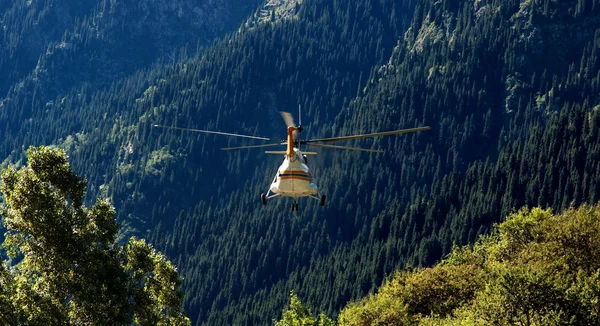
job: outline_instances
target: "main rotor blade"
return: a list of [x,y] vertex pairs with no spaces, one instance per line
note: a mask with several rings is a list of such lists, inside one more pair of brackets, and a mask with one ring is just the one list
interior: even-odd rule
[[243,146],[235,147],[221,148],[221,150],[235,150],[240,149],[255,148],[266,147],[275,146],[284,145],[287,143],[274,143],[270,144],[265,144],[257,145]]
[[266,140],[270,140],[270,138],[261,137],[246,135],[236,134],[223,132],[213,131],[194,129],[188,128],[184,128],[172,126],[154,125],[152,127],[167,129],[179,130],[196,132],[212,134],[215,134],[227,136],[231,136],[247,138],[254,139]]
[[379,153],[383,152],[383,150],[378,150],[361,148],[342,146],[334,145],[320,144],[310,143],[306,145],[317,147],[326,148],[340,149],[351,150],[368,152]]
[[[295,124],[293,116],[288,112],[285,112],[281,111],[280,113],[282,117],[285,122],[287,127],[292,127],[296,128],[296,124]],[[298,136],[298,133],[299,132],[295,131],[293,133],[293,137],[295,140]]]
[[375,137],[382,136],[400,134],[408,133],[427,130],[432,129],[428,126],[423,127],[419,127],[415,128],[398,130],[367,134],[337,137],[329,138],[315,139],[303,141],[304,143],[327,142],[331,142],[345,140],[358,139]]
[[296,127],[293,117],[289,112],[285,112],[281,111],[280,113],[285,122],[287,127],[293,126],[291,127]]

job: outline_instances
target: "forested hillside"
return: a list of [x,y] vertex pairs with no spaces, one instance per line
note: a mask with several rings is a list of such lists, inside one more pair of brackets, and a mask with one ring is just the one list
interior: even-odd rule
[[[600,25],[598,1],[481,1],[305,0],[295,6],[293,16],[249,24],[199,53],[131,73],[100,92],[84,83],[60,90],[48,100],[41,85],[5,98],[0,111],[0,127],[3,131],[0,152],[10,163],[19,159],[27,145],[55,144],[68,150],[75,169],[88,180],[88,197],[107,196],[116,207],[126,233],[144,236],[175,263],[184,279],[186,311],[195,325],[268,324],[279,315],[292,289],[315,310],[333,315],[350,300],[359,298],[377,287],[387,275],[404,266],[430,266],[457,244],[469,244],[512,210],[525,206],[551,207],[557,212],[584,202],[597,203],[600,193],[599,89],[600,85]],[[280,199],[262,208],[258,195],[265,191],[281,158],[265,155],[259,150],[224,152],[219,147],[260,143],[151,128],[157,124],[260,135],[277,139],[286,136],[278,111],[295,111],[299,103],[303,109],[304,137],[325,137],[431,125],[431,131],[346,144],[385,149],[385,153],[375,154],[323,150],[310,161],[317,184],[329,198],[325,209],[312,201],[301,202],[300,213],[289,212],[290,203]]]
[[175,61],[188,51],[193,53],[199,47],[208,45],[216,38],[236,28],[260,4],[260,0],[224,0],[212,1],[196,0],[174,1],[142,1],[128,2],[104,0],[39,0],[23,1],[1,0],[0,5],[0,21],[3,31],[0,35],[0,83],[0,96],[4,97],[9,89],[8,100],[23,100],[33,94],[44,97],[44,103],[53,99],[75,87],[81,88],[84,84],[94,90],[100,89],[119,79],[127,76],[158,61]]
[[[600,307],[596,304],[600,298],[600,240],[600,207],[583,206],[577,209],[570,209],[559,215],[553,215],[550,210],[534,209],[523,209],[508,216],[507,220],[495,226],[492,234],[483,236],[472,246],[454,247],[449,255],[439,264],[431,268],[398,271],[374,294],[360,301],[348,304],[341,312],[337,321],[339,326],[362,325],[556,325],[564,324],[581,325],[596,325],[600,323]],[[321,315],[318,321],[292,291],[289,305],[276,325],[296,325],[300,320],[302,325],[332,325],[333,321]]]

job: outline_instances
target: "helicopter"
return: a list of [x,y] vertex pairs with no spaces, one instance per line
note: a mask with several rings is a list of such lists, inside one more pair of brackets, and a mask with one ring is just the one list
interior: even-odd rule
[[[274,143],[245,146],[220,148],[224,151],[286,145],[286,151],[265,151],[266,154],[283,155],[283,162],[279,167],[267,192],[260,195],[262,205],[267,205],[268,200],[277,197],[291,197],[293,201],[291,209],[297,212],[299,208],[298,199],[304,197],[312,198],[320,202],[320,206],[324,206],[326,201],[326,195],[319,193],[308,165],[307,155],[316,155],[318,152],[306,151],[301,151],[299,146],[304,145],[319,148],[325,148],[349,150],[377,153],[384,152],[380,150],[327,144],[333,142],[401,134],[428,130],[432,128],[427,126],[366,134],[304,140],[299,137],[304,128],[301,123],[301,110],[299,106],[299,126],[295,124],[293,116],[288,112],[279,112],[287,126],[287,139]],[[153,125],[153,127],[160,128],[204,133],[270,141],[270,138],[215,131],[160,125]]]

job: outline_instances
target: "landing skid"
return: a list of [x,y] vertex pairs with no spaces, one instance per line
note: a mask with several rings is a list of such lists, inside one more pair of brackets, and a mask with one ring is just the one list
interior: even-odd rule
[[282,196],[279,194],[271,194],[271,193],[270,189],[265,196],[264,192],[262,195],[261,193],[261,200],[264,206],[265,204],[266,206],[268,200],[275,197]]
[[[273,195],[270,190],[265,194],[261,194],[261,200],[263,205],[266,205],[268,200],[272,198],[282,196],[279,194],[273,193]],[[314,195],[310,195],[307,197],[309,197],[316,200],[320,202],[320,206],[324,207],[326,200],[326,196],[322,195],[320,198]],[[292,211],[296,211],[296,213],[299,209],[299,207],[298,202],[296,197],[294,197],[294,200],[292,204]]]
[[326,195],[322,195],[321,198],[312,195],[310,196],[309,197],[314,199],[320,202],[320,206],[324,207],[326,200]]

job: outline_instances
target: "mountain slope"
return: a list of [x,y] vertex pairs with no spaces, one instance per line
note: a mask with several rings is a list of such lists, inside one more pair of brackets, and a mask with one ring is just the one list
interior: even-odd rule
[[158,60],[178,60],[182,49],[187,47],[192,52],[198,47],[208,45],[216,38],[238,27],[247,15],[260,5],[258,0],[231,0],[209,1],[197,0],[175,1],[141,1],[126,3],[105,0],[97,1],[80,1],[60,0],[43,1],[42,0],[7,2],[1,7],[0,18],[5,31],[0,36],[0,71],[5,78],[0,82],[0,93],[3,97],[9,89],[14,88],[8,97],[17,97],[24,87],[30,90],[36,87],[43,90],[47,100],[53,100],[55,96],[85,83],[99,89],[142,68],[146,68]]
[[[21,145],[55,143],[68,149],[77,171],[88,178],[90,199],[102,194],[111,198],[128,233],[146,236],[175,262],[185,279],[186,309],[196,325],[267,324],[278,315],[292,288],[313,308],[333,314],[348,301],[365,296],[400,266],[432,265],[456,244],[473,242],[502,216],[523,205],[553,207],[557,212],[582,202],[597,202],[599,193],[597,93],[600,64],[596,55],[600,42],[597,6],[581,11],[575,2],[463,1],[334,1],[302,1],[294,18],[264,22],[221,40],[197,56],[139,71],[98,93],[93,87],[79,86],[50,101],[36,87],[3,102],[0,124],[8,131],[0,143],[0,153],[18,157]],[[280,137],[284,127],[277,111],[295,109],[299,103],[303,106],[304,137],[323,137],[431,125],[429,132],[348,143],[387,150],[379,155],[349,152],[323,151],[310,161],[317,183],[330,200],[324,210],[309,200],[297,216],[289,212],[288,202],[281,200],[261,208],[258,195],[268,186],[280,158],[266,157],[259,151],[223,153],[219,147],[257,143],[153,129],[153,123]],[[540,57],[538,50],[550,51],[556,60]]]
[[600,298],[600,261],[597,256],[600,251],[599,232],[600,206],[586,207],[570,209],[559,215],[553,215],[550,210],[526,209],[512,214],[502,223],[496,226],[491,235],[480,238],[473,247],[457,247],[439,264],[431,268],[398,272],[379,289],[378,293],[345,307],[338,319],[338,325],[367,325],[382,324],[405,325],[501,325],[600,324],[600,311],[596,303]]
[[[361,35],[362,28],[390,23],[373,21],[369,14],[361,18],[360,29],[347,36],[346,50],[329,57],[342,35],[330,22],[314,18],[328,13],[344,13],[356,3],[349,3],[330,8],[319,8],[316,3],[304,9],[305,20],[320,22],[304,26],[294,21],[285,21],[276,26],[266,25],[234,37],[232,41],[217,45],[204,57],[175,69],[179,73],[158,86],[147,100],[137,102],[142,113],[156,105],[155,115],[143,116],[139,137],[130,135],[134,152],[130,155],[123,151],[119,165],[133,167],[107,186],[114,192],[115,202],[133,206],[132,215],[142,217],[156,216],[170,204],[168,215],[180,217],[176,220],[163,219],[161,227],[176,232],[170,236],[159,232],[154,239],[172,247],[171,254],[181,257],[177,264],[190,282],[188,308],[193,319],[197,310],[200,317],[223,318],[206,320],[210,324],[227,324],[234,318],[251,318],[264,324],[276,310],[265,303],[259,312],[249,314],[240,309],[253,301],[247,296],[281,279],[308,261],[308,256],[290,260],[288,268],[269,270],[267,259],[276,259],[282,251],[262,252],[257,242],[269,231],[267,227],[276,218],[282,227],[290,227],[289,216],[278,214],[282,209],[287,212],[287,204],[275,202],[264,211],[255,205],[255,196],[267,185],[277,160],[266,159],[258,152],[222,154],[217,148],[232,144],[225,139],[175,133],[163,133],[148,128],[149,123],[175,124],[184,126],[228,130],[234,125],[236,132],[254,133],[256,129],[269,136],[278,134],[284,127],[277,111],[282,107],[296,107],[299,101],[305,109],[304,121],[315,121],[306,125],[306,133],[316,134],[318,121],[325,129],[335,112],[318,108],[331,105],[338,107],[358,89],[361,73],[366,76],[375,57],[383,58],[375,48],[366,46],[379,36],[389,52],[400,33],[377,36],[383,28]],[[315,211],[315,225],[308,229],[301,223],[286,231],[269,237],[269,246],[276,245],[282,237],[295,238],[301,233],[311,233],[322,228],[322,212]],[[305,251],[319,241],[318,247],[327,250],[326,239],[315,239],[294,248],[294,252]],[[235,244],[228,242],[241,233],[248,237]],[[141,196],[137,198],[127,196],[134,188]],[[141,169],[146,171],[145,177],[135,173]],[[233,118],[245,124],[235,126]],[[98,142],[106,141],[100,132]],[[289,55],[299,56],[293,60],[287,59]],[[234,319],[243,324],[248,319]],[[256,177],[249,179],[248,170]],[[276,295],[280,303],[285,297]],[[314,210],[311,203],[306,212]],[[224,275],[223,268],[231,270]],[[305,99],[298,97],[313,94]],[[224,243],[214,243],[220,238]],[[362,47],[369,51],[357,51]]]

